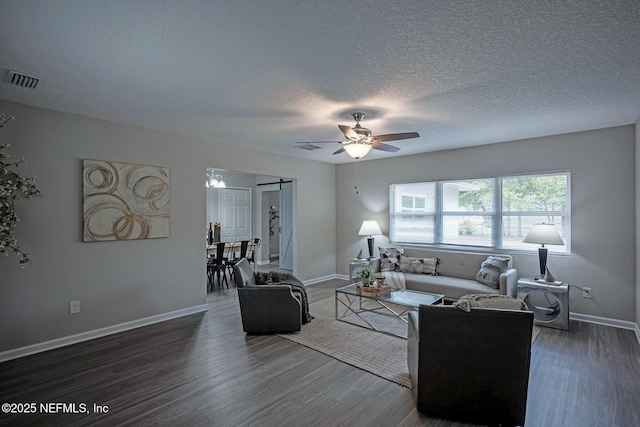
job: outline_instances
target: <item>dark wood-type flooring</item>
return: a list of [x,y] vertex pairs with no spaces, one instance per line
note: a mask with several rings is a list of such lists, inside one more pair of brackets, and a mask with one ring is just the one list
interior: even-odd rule
[[[232,290],[218,290],[209,295],[209,311],[14,360],[0,364],[0,403],[85,403],[91,412],[94,404],[108,406],[107,414],[62,414],[0,415],[0,425],[22,426],[145,425],[196,426],[457,426],[462,424],[424,417],[416,411],[411,390],[340,362],[330,357],[277,336],[247,336],[242,330],[236,292]],[[526,426],[607,426],[640,426],[640,346],[633,331],[573,321],[568,332],[545,328],[533,346]],[[316,301],[333,295],[333,289],[345,283],[337,280],[308,287],[310,301]]]

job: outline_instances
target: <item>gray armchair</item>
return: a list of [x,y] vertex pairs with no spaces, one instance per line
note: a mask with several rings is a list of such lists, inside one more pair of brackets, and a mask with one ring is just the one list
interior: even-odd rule
[[234,275],[237,286],[243,327],[244,331],[252,334],[300,331],[302,322],[302,310],[301,303],[292,293],[291,286],[283,285],[256,285],[254,273],[247,259],[243,257],[234,267]]
[[429,416],[477,424],[524,425],[527,397],[533,318],[533,313],[528,311],[473,308],[469,313],[452,306],[431,306],[421,305],[418,312],[409,312],[408,339],[408,366],[418,410]]

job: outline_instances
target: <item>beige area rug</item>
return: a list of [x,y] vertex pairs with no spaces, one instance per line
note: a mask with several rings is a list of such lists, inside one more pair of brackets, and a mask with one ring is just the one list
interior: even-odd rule
[[[407,341],[405,339],[335,320],[335,301],[333,296],[310,305],[310,313],[315,317],[313,321],[302,326],[302,330],[298,333],[292,334],[280,334],[282,337],[321,352],[355,367],[359,368],[406,387],[411,388],[411,384],[408,372],[406,356]],[[388,319],[397,322],[396,332],[401,327],[406,337],[406,324],[398,319]],[[387,320],[387,317],[373,314],[368,317],[374,316]]]
[[[315,318],[311,323],[303,325],[300,333],[288,334],[278,334],[282,337],[328,355],[345,363],[364,370],[405,387],[412,388],[407,366],[407,339],[391,335],[396,334],[406,337],[407,325],[398,319],[371,313],[367,313],[364,317],[378,328],[391,334],[378,332],[351,324],[335,320],[335,301],[333,296],[310,305],[310,312]],[[532,341],[533,343],[542,329],[534,325]],[[352,314],[348,318],[350,322],[366,324]],[[339,315],[344,313],[343,307],[339,305]]]

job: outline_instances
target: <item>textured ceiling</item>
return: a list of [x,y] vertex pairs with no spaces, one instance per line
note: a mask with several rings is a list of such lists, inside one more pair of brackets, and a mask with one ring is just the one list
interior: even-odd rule
[[[325,162],[340,163],[352,160],[345,154],[332,156],[339,144],[324,144],[320,150],[308,151],[294,148],[296,141],[341,140],[338,124],[354,125],[349,113],[360,110],[367,114],[362,124],[377,134],[418,131],[421,138],[390,143],[402,148],[397,154],[371,151],[369,159],[469,146],[635,123],[640,113],[640,0],[501,0],[497,1],[279,0],[268,1],[124,0],[93,1],[79,0],[0,0],[0,99]],[[36,90],[16,87],[4,82],[9,69],[44,78]]]

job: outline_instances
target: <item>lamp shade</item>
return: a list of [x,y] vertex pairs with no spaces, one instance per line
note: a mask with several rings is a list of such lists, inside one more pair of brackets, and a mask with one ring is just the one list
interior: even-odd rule
[[561,237],[554,224],[540,223],[542,224],[533,224],[529,232],[523,241],[525,243],[532,243],[546,245],[544,244],[555,245],[564,245],[564,242]]
[[353,142],[348,144],[343,147],[346,152],[350,156],[355,159],[359,159],[365,156],[371,149],[371,145],[365,143]]
[[367,236],[375,235],[379,235],[383,234],[379,226],[375,220],[364,220],[358,234],[359,235],[369,235]]

